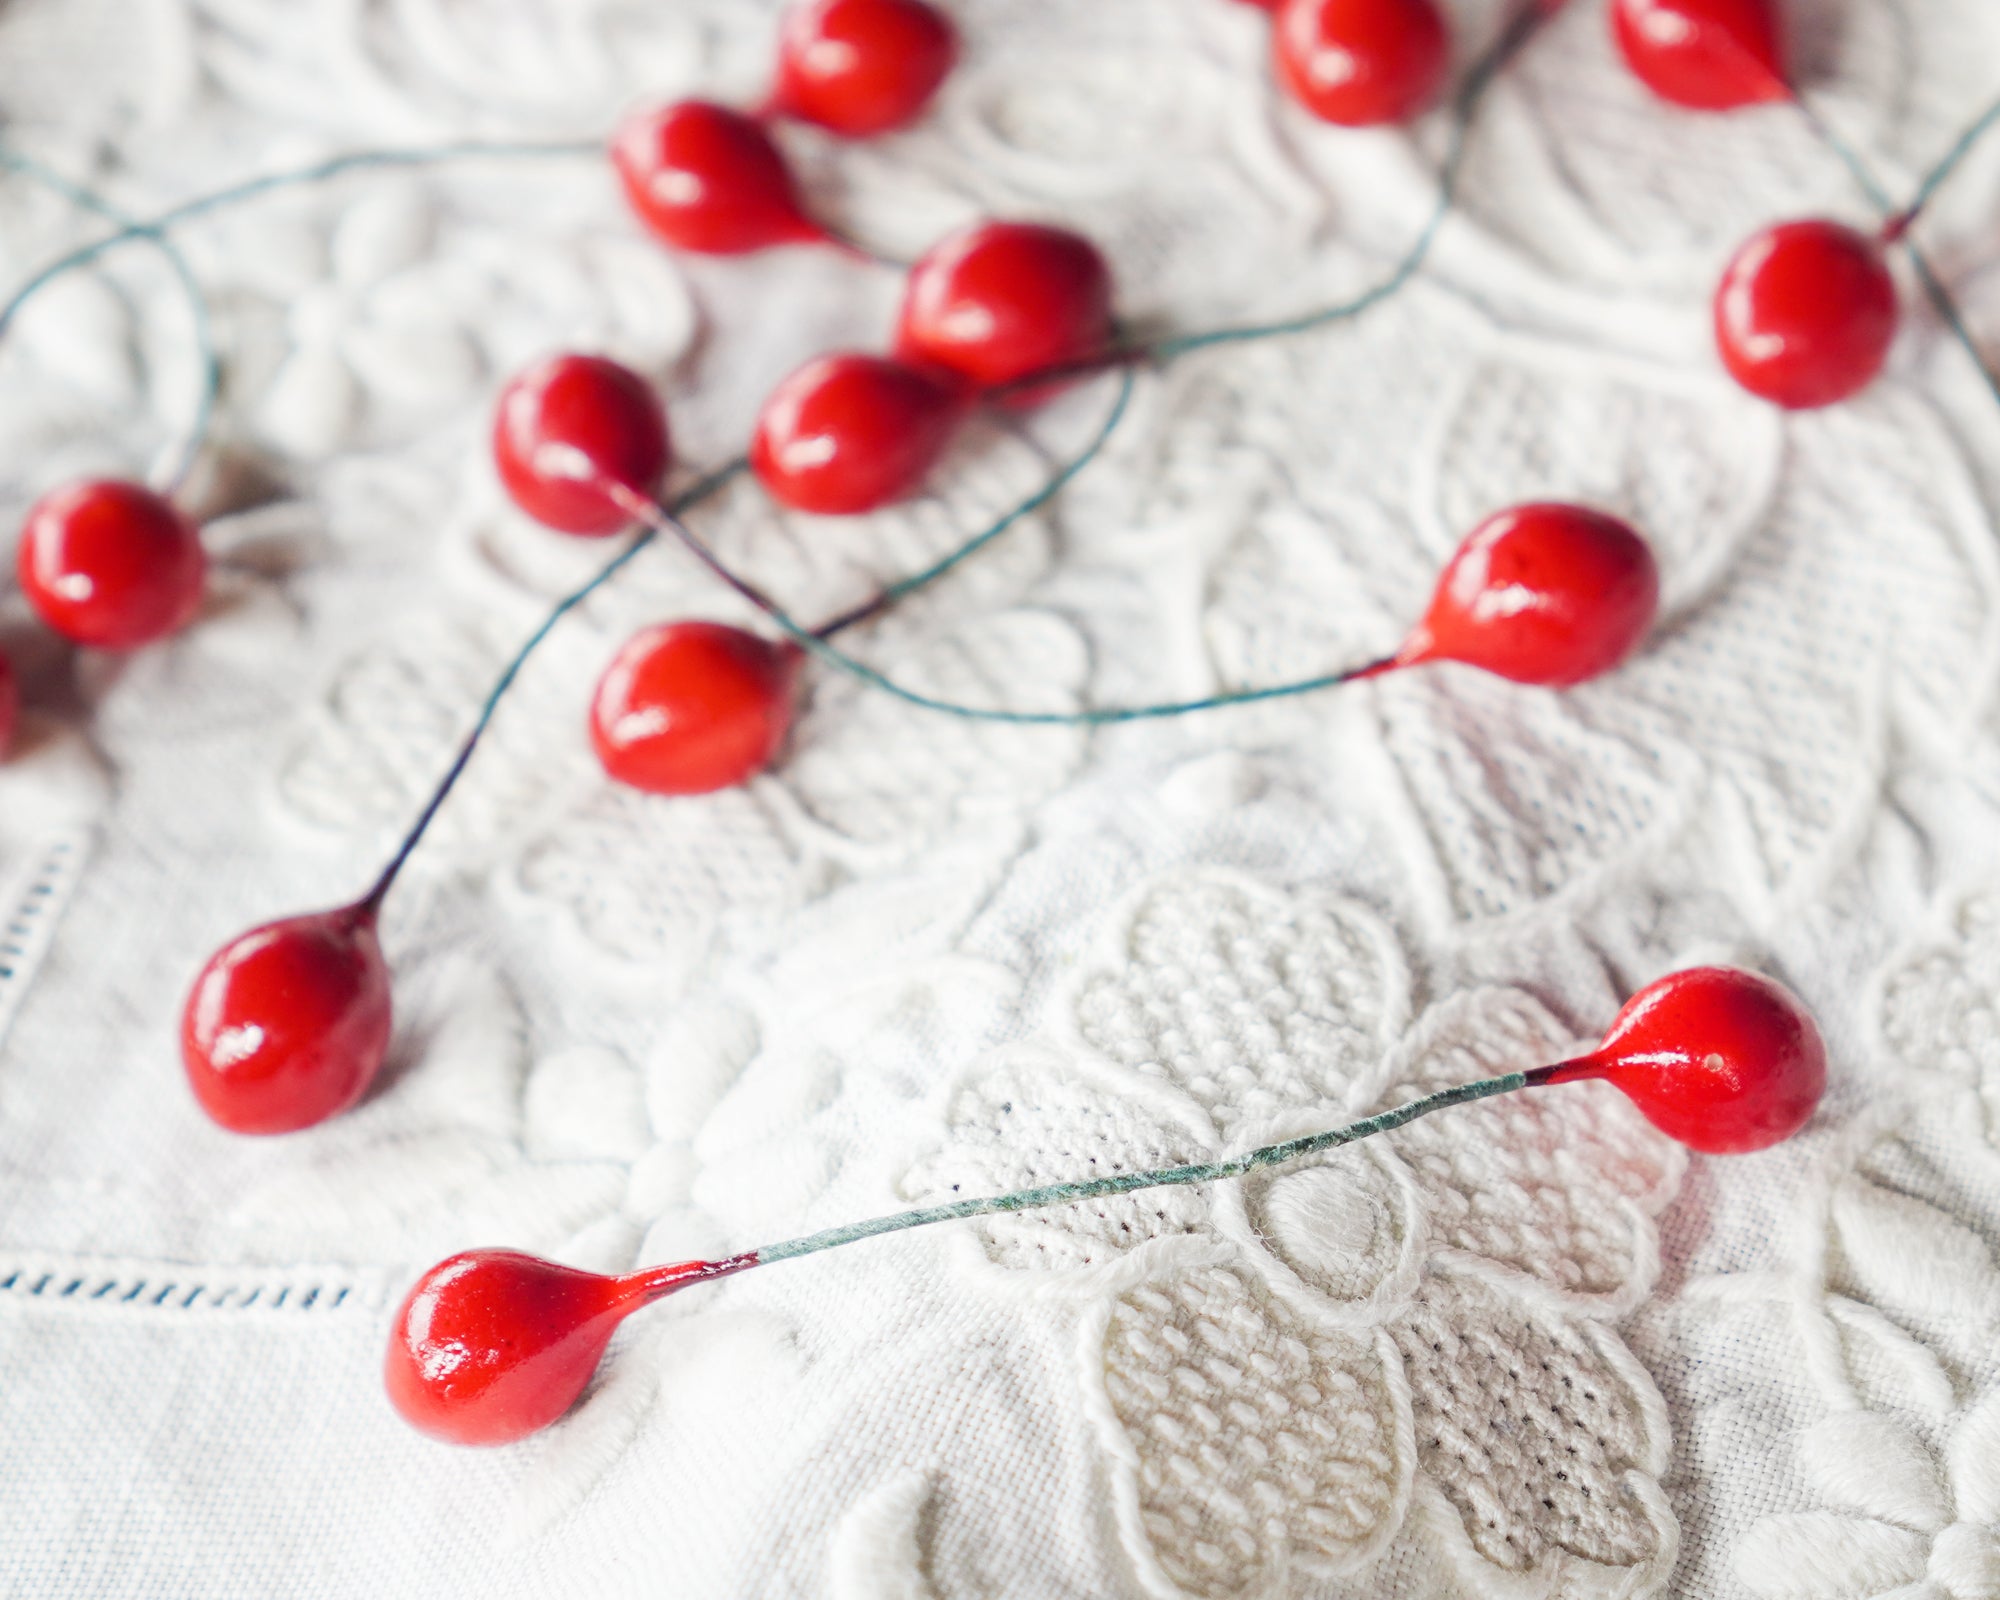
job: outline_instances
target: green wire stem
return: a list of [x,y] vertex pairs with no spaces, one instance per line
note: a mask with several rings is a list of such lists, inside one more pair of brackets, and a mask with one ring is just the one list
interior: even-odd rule
[[[206,441],[220,387],[221,371],[207,299],[183,254],[168,238],[157,234],[148,234],[187,294],[200,368],[197,402],[185,439],[163,488],[169,496],[183,484]],[[33,157],[0,144],[0,165],[52,190],[78,206],[128,231],[144,229],[127,214]],[[16,307],[11,305],[0,317],[1,328]]]
[[[367,909],[379,906],[459,780],[504,697],[527,662],[563,618],[614,577],[657,537],[655,530],[645,529],[584,583],[562,598],[515,652],[488,693],[472,725],[428,801],[359,905]],[[747,460],[739,457],[705,475],[674,499],[674,507],[681,511],[692,509],[718,492],[749,466]]]
[[1298,696],[1380,674],[1399,664],[1396,657],[1384,657],[1368,664],[1278,685],[1225,692],[1190,700],[1131,706],[1092,708],[1071,712],[1036,712],[972,706],[939,698],[908,687],[830,643],[823,630],[812,629],[793,618],[781,605],[733,572],[675,511],[608,479],[594,485],[653,533],[671,535],[717,577],[762,612],[794,644],[826,664],[907,705],[969,721],[1020,726],[1089,727],[1170,718],[1239,705]]
[[1913,237],[1912,228],[1925,205],[1981,138],[2000,122],[2000,101],[1994,104],[1965,131],[1923,180],[1911,204],[1899,209],[1864,157],[1839,133],[1818,109],[1795,92],[1792,102],[1811,128],[1848,171],[1861,193],[1885,216],[1883,239],[1904,249],[1932,307],[1954,339],[1966,353],[1993,398],[2000,403],[2000,372],[1985,356],[1955,300],[1927,254]]
[[146,219],[126,221],[117,231],[56,258],[32,275],[0,308],[0,335],[4,333],[23,304],[47,284],[135,239],[162,240],[167,233],[185,223],[268,193],[322,181],[353,171],[386,168],[421,168],[468,159],[487,158],[572,157],[603,152],[599,141],[518,142],[498,141],[465,141],[431,147],[358,151],[250,179],[196,198]]
[[1391,1130],[1442,1109],[1551,1082],[1558,1068],[1545,1067],[1526,1072],[1516,1072],[1449,1088],[1335,1129],[1275,1143],[1232,1158],[1044,1186],[1001,1195],[950,1202],[839,1226],[751,1251],[756,1264],[802,1257],[880,1235],[951,1220],[1028,1210],[1159,1187],[1192,1185],[1234,1179],[1257,1169],[1279,1166]]

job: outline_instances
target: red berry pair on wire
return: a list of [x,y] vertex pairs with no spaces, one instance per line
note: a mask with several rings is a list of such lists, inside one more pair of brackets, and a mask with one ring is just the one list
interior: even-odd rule
[[633,210],[656,235],[675,249],[711,254],[736,254],[796,243],[842,243],[808,212],[785,156],[762,119],[780,115],[810,122],[844,137],[866,137],[907,125],[921,115],[957,58],[957,39],[948,19],[925,0],[811,0],[788,11],[781,24],[776,82],[762,117],[703,100],[683,101],[634,114],[619,127],[609,147],[613,164]]
[[[600,1361],[614,1331],[629,1314],[678,1290],[808,1251],[751,1251],[717,1261],[684,1262],[614,1278],[586,1272],[511,1250],[484,1249],[455,1255],[423,1274],[395,1314],[385,1359],[384,1382],[391,1402],[408,1423],[435,1439],[462,1446],[513,1443],[555,1422],[576,1402]],[[1663,1133],[1700,1152],[1725,1154],[1758,1151],[1788,1138],[1805,1125],[1824,1093],[1826,1049],[1812,1017],[1790,993],[1767,978],[1732,968],[1695,968],[1671,974],[1633,995],[1592,1053],[1524,1074],[1521,1089],[1594,1078],[1614,1084]],[[816,1250],[855,1240],[848,1236],[807,1242]],[[923,1217],[893,1219],[912,1226]]]
[[[1899,320],[1898,298],[1886,257],[1885,239],[1824,218],[1782,223],[1754,234],[1731,257],[1712,300],[1713,335],[1726,370],[1748,392],[1788,409],[1811,409],[1844,401],[1871,384],[1885,363]],[[1783,17],[1775,0],[1614,0],[1610,10],[1614,39],[1633,72],[1661,98],[1690,110],[1727,111],[1792,99],[1784,64]]]
[[749,455],[754,472],[773,497],[794,509],[821,514],[863,514],[918,491],[976,400],[991,394],[1021,405],[1046,397],[1052,386],[1027,383],[1038,373],[1075,369],[1108,357],[1114,338],[1111,275],[1102,256],[1087,239],[1066,230],[1018,222],[985,222],[963,229],[932,248],[911,270],[902,299],[890,358],[847,350],[815,358],[783,380],[760,410]]

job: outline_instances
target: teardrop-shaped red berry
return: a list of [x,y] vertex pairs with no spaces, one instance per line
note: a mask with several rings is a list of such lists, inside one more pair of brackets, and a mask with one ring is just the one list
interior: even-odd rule
[[1784,70],[1782,17],[1778,0],[1611,0],[1610,17],[1616,43],[1635,75],[1660,97],[1682,107],[1699,110],[1727,110],[1789,98],[1790,92]]
[[1764,976],[1732,968],[1704,967],[1674,972],[1636,993],[1620,1012],[1594,1053],[1536,1075],[1545,1083],[1597,1076],[1619,1087],[1660,1131],[1698,1151],[1721,1154],[1756,1151],[1791,1137],[1811,1118],[1827,1082],[1825,1047],[1813,1018],[1791,992]]
[[1100,356],[1112,343],[1112,283],[1109,269],[1097,248],[1080,235],[1055,227],[1015,222],[983,222],[947,237],[924,255],[910,272],[898,317],[894,354],[904,362],[941,368],[983,388],[1003,385],[1041,371],[1066,367]]
[[1658,568],[1647,542],[1624,521],[1590,508],[1560,503],[1533,503],[1498,512],[1469,533],[1440,576],[1428,612],[1389,664],[1399,667],[1446,660],[1474,666],[1516,682],[1553,687],[1577,684],[1615,668],[1637,648],[1652,624],[1659,598]]
[[374,907],[359,905],[272,922],[233,939],[209,960],[190,991],[183,1014],[181,1053],[194,1096],[215,1122],[241,1134],[275,1134],[310,1127],[352,1106],[370,1086],[382,1063],[391,1032],[390,976],[380,948]]
[[750,452],[750,464],[773,497],[794,509],[821,514],[860,514],[916,493],[950,441],[968,406],[964,390],[903,363],[851,351],[818,357],[782,380],[759,412]]
[[1835,221],[1816,219],[1776,225],[1748,239],[1728,264],[1713,300],[1713,323],[1718,350],[1730,374],[1749,392],[1789,409],[1810,409],[1837,403],[1861,391],[1880,373],[1897,330],[1900,305],[1880,241]]
[[610,150],[629,202],[647,227],[672,248],[705,254],[741,254],[787,244],[825,241],[825,231],[805,215],[788,163],[766,129],[751,116],[709,102],[690,100],[634,114],[617,130]]
[[647,628],[624,645],[599,682],[590,712],[591,738],[605,772],[615,780],[649,793],[674,796],[697,795],[739,785],[764,769],[781,749],[794,715],[796,678],[803,653],[792,643],[775,643],[738,628],[705,621],[683,621]]
[[0,760],[5,760],[11,751],[18,720],[20,700],[17,675],[11,659],[4,651],[0,651]]
[[48,626],[81,645],[114,650],[138,648],[174,633],[191,620],[201,605],[207,566],[197,527],[171,501],[140,484],[116,480],[91,480],[65,486],[46,495],[29,510],[17,551],[17,574],[24,594]]
[[390,1400],[408,1423],[434,1438],[459,1445],[496,1445],[515,1441],[552,1423],[571,1407],[587,1383],[620,1321],[635,1305],[621,1280],[570,1268],[513,1250],[472,1250],[452,1257],[428,1271],[407,1296],[395,1318],[383,1373]]
[[405,1298],[393,1321],[384,1367],[384,1385],[396,1409],[411,1426],[442,1442],[472,1447],[515,1442],[555,1422],[580,1396],[622,1318],[687,1284],[728,1275],[755,1264],[754,1255],[652,1268],[620,1278],[588,1273],[510,1249],[475,1249],[450,1257],[425,1273]]
[[959,52],[956,32],[947,16],[925,0],[805,0],[787,10],[780,25],[777,81],[771,109],[810,122],[846,137],[866,137],[905,126],[919,117],[950,71]]
[[642,377],[620,364],[595,356],[564,354],[546,360],[514,379],[503,391],[498,404],[492,442],[496,469],[508,494],[526,515],[557,531],[586,536],[605,536],[629,524],[630,518],[603,486],[608,480],[642,496],[651,494],[671,463],[668,422],[660,400]]
[[1420,111],[1437,96],[1449,68],[1450,42],[1445,20],[1432,0],[1282,0],[1275,10],[1272,44],[1274,69],[1279,82],[1305,108],[1324,121],[1354,127],[1400,122]]

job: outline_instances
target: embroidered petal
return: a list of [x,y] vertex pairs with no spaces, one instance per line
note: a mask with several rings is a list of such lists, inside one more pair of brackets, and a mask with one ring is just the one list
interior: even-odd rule
[[[1677,1145],[1654,1131],[1615,1088],[1591,1084],[1496,1098],[1413,1123],[1387,1137],[1414,1174],[1425,1199],[1431,1246],[1526,1277],[1567,1297],[1629,1305],[1649,1287],[1657,1253],[1651,1218],[1673,1197],[1685,1161]],[[1558,1059],[1573,1041],[1542,1005],[1518,991],[1486,990],[1453,997],[1425,1015],[1391,1069],[1392,1082],[1374,1101],[1383,1108],[1447,1087]]]
[[1373,1063],[1400,1029],[1407,1002],[1401,953],[1388,929],[1358,904],[1308,895],[1285,895],[1224,873],[1182,875],[1154,883],[1138,898],[1100,968],[1085,980],[1074,1000],[1074,1027],[1085,1043],[1119,1064],[1165,1079],[1207,1108],[1226,1135],[1243,1119],[1342,1105],[1344,1086]]
[[1457,1515],[1450,1541],[1471,1565],[1548,1578],[1576,1566],[1630,1578],[1632,1592],[1642,1592],[1671,1567],[1678,1534],[1656,1482],[1668,1452],[1664,1407],[1649,1380],[1613,1334],[1596,1325],[1566,1323],[1523,1312],[1482,1285],[1436,1276],[1427,1279],[1415,1305],[1389,1329],[1407,1364],[1419,1465]]
[[[1066,1070],[1053,1057],[1025,1051],[960,1088],[952,1100],[944,1148],[912,1169],[903,1181],[903,1193],[917,1205],[1208,1159],[1208,1143],[1199,1117],[1168,1102],[1153,1107],[1122,1100],[1093,1077]],[[1206,1188],[1168,1187],[1051,1208],[979,1218],[973,1225],[992,1263],[1016,1269],[1084,1268],[1104,1264],[1151,1240],[1204,1232],[1208,1215]]]
[[1276,1596],[1293,1592],[1292,1578],[1347,1572],[1371,1558],[1401,1522],[1412,1478],[1407,1398],[1374,1342],[1316,1328],[1282,1306],[1248,1272],[1214,1265],[1129,1292],[1084,1330],[1085,1379],[1099,1427],[1113,1458],[1113,1487],[1121,1533],[1147,1590],[1158,1596]]

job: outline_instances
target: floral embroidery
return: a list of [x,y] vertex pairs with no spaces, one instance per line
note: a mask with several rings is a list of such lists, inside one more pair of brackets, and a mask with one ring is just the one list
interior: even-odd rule
[[[1652,1220],[1677,1186],[1682,1158],[1610,1089],[1492,1101],[1284,1171],[1221,1186],[1150,1191],[974,1224],[985,1267],[1086,1301],[1079,1353],[1128,1552],[1149,1591],[1166,1596],[1287,1595],[1303,1580],[1358,1570],[1403,1530],[1413,1499],[1432,1505],[1443,1551],[1468,1569],[1531,1578],[1541,1593],[1593,1592],[1617,1580],[1643,1588],[1671,1567],[1677,1532],[1657,1482],[1668,1444],[1660,1398],[1607,1323],[1646,1291],[1656,1266]],[[1533,999],[1512,990],[1473,990],[1406,1024],[1409,984],[1393,935],[1360,906],[1307,894],[1283,895],[1228,875],[1191,873],[1151,884],[1131,905],[1110,951],[1073,986],[1061,1043],[1010,1047],[954,1091],[943,1148],[908,1172],[904,1190],[914,1201],[1202,1158],[1396,1103],[1426,1089],[1547,1059],[1565,1045],[1564,1029]]]
[[1995,1394],[1964,1415],[1949,1432],[1941,1472],[1927,1447],[1904,1424],[1877,1412],[1839,1413],[1804,1431],[1796,1447],[1801,1470],[1815,1492],[1840,1510],[1780,1514],[1759,1521],[1734,1552],[1737,1574],[1763,1600],[1946,1600],[1992,1600],[2000,1591],[2000,1397]]

